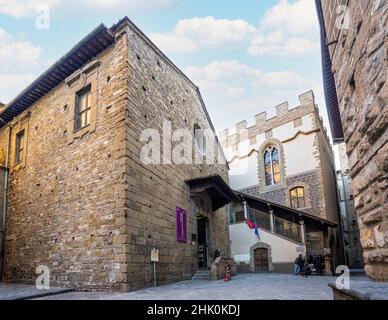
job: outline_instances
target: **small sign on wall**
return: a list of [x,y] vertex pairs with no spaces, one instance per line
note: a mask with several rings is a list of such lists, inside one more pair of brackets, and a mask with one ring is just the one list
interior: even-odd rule
[[159,262],[159,250],[153,249],[151,252],[151,262]]
[[187,243],[186,221],[186,210],[182,209],[183,208],[176,207],[176,240],[179,242]]
[[301,246],[297,246],[299,247],[296,247],[296,252],[302,253],[305,252],[305,247]]

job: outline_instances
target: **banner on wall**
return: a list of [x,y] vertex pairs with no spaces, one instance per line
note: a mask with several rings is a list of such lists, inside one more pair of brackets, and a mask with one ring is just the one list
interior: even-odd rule
[[186,243],[187,241],[186,221],[186,210],[182,209],[183,208],[176,207],[176,239],[178,242],[182,242]]

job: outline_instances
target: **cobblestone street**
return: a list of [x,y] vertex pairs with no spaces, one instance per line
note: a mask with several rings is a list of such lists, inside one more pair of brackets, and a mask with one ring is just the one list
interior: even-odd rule
[[[151,288],[129,293],[122,294],[116,293],[95,293],[73,292],[40,298],[50,300],[60,299],[71,300],[85,299],[92,300],[181,300],[205,300],[209,299],[218,300],[259,300],[263,299],[278,300],[333,300],[333,295],[332,290],[327,284],[336,280],[332,277],[316,277],[304,278],[299,276],[280,274],[244,274],[236,276],[231,282],[217,281],[187,281],[160,286],[156,288]],[[358,277],[354,279],[366,280],[364,277]]]

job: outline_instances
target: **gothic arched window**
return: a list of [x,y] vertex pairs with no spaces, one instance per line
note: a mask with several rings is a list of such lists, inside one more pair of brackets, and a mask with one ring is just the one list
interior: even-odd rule
[[265,178],[266,186],[275,185],[279,183],[280,183],[281,179],[280,171],[279,152],[277,148],[273,146],[268,146],[264,153]]

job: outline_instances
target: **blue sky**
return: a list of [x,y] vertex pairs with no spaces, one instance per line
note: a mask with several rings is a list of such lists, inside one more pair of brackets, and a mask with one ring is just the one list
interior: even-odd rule
[[[199,86],[217,131],[234,126],[239,121],[246,120],[253,125],[254,115],[266,110],[269,117],[274,115],[274,106],[289,100],[291,108],[298,105],[298,95],[313,88],[327,128],[328,124],[323,96],[318,24],[313,0],[243,0],[239,1],[169,0],[83,0],[74,1],[54,0],[0,0],[0,100],[7,103],[50,65],[64,54],[76,43],[100,23],[110,26],[126,15],[134,22]],[[49,29],[36,29],[36,22],[42,12],[40,4],[50,9]]]

